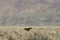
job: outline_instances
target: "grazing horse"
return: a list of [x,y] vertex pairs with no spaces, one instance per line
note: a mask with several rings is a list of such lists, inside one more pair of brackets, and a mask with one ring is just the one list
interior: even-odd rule
[[28,28],[24,28],[24,30],[29,31],[31,31],[29,30],[33,28],[30,27]]

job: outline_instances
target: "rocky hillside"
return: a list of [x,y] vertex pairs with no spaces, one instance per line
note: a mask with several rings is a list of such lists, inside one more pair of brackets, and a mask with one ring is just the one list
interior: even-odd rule
[[49,25],[56,26],[58,25],[59,27],[60,23],[60,0],[0,0],[0,24],[1,26],[5,26],[9,25],[7,26],[14,25],[23,26],[23,25],[27,26],[25,25],[30,26],[37,26],[35,25],[39,26],[42,25],[40,26],[44,25],[48,25],[51,26]]

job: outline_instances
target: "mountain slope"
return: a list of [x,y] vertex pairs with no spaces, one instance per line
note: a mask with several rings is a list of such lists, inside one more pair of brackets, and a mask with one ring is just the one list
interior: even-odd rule
[[51,25],[49,26],[54,25],[56,26],[57,24],[59,27],[60,23],[60,15],[59,17],[60,13],[60,5],[59,7],[60,3],[60,0],[55,1],[57,0],[0,0],[0,25],[3,26],[7,25],[5,26],[9,25],[7,26],[12,25],[17,25],[21,26],[22,25],[34,26],[38,25],[36,26],[45,25]]

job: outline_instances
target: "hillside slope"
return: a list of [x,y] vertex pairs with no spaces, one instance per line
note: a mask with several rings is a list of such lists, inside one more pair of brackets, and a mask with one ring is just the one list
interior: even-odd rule
[[0,0],[0,24],[1,26],[5,26],[9,25],[7,26],[12,25],[16,25],[21,26],[25,25],[30,26],[35,26],[35,25],[39,26],[42,25],[40,26],[45,25],[51,25],[55,26],[58,25],[59,27],[60,23],[60,0]]

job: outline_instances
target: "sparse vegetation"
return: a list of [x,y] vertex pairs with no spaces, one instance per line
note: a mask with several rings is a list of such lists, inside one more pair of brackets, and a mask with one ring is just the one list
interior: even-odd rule
[[58,27],[54,28],[56,27],[52,28],[54,27],[44,27],[46,28],[42,27],[41,28],[39,27],[40,28],[36,27],[38,28],[32,27],[32,29],[28,31],[24,30],[24,27],[20,27],[12,28],[14,27],[10,28],[9,27],[7,28],[0,28],[0,40],[59,40],[60,38],[60,28]]

